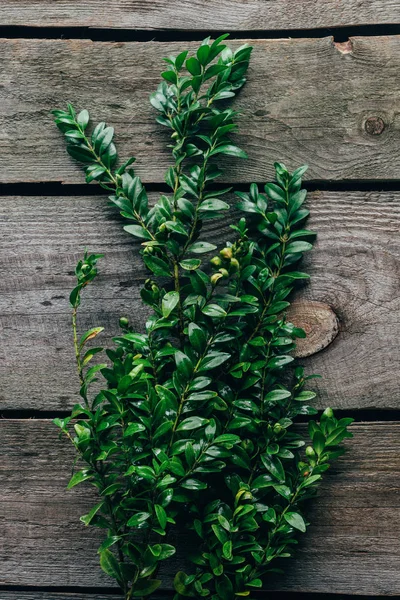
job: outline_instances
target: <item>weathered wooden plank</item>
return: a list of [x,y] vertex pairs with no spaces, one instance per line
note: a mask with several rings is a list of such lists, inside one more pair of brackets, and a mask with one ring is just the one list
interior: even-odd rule
[[[0,320],[3,340],[0,365],[1,409],[65,410],[76,402],[77,386],[71,337],[68,295],[74,284],[73,266],[86,245],[91,251],[104,253],[97,282],[86,290],[81,312],[81,329],[103,324],[107,330],[107,343],[118,331],[118,317],[129,315],[135,328],[142,331],[147,313],[139,298],[139,289],[146,276],[133,238],[122,231],[121,224],[103,197],[92,197],[2,197],[0,204],[0,232],[3,248],[0,258]],[[313,383],[319,395],[317,407],[329,405],[342,409],[397,409],[400,403],[393,391],[398,388],[398,372],[393,366],[398,363],[400,327],[398,316],[400,307],[399,276],[400,243],[399,239],[400,193],[323,192],[310,194],[309,205],[311,212],[310,227],[319,233],[315,250],[307,257],[305,266],[311,274],[311,282],[296,298],[303,301],[321,302],[331,307],[339,319],[339,333],[328,348],[302,361],[310,372],[320,373],[324,378]],[[320,342],[314,331],[335,333],[335,317],[328,311],[327,321],[315,321],[309,315],[306,323],[300,318],[300,323],[310,328],[314,351]],[[229,219],[207,225],[207,238],[219,244],[230,238]]]
[[[123,596],[117,593],[103,595],[88,593],[85,590],[78,593],[70,592],[59,592],[37,591],[22,592],[18,591],[0,591],[2,600],[121,600]],[[296,593],[296,600],[350,600],[354,597],[349,595],[313,594],[308,594]],[[151,594],[151,600],[165,600],[172,599],[174,595],[173,590],[165,590]],[[291,593],[274,591],[274,597],[278,600],[292,600],[293,596]],[[384,600],[385,596],[362,596],[356,595],[357,600]],[[263,600],[263,592],[259,593],[255,592],[254,597]]]
[[61,2],[55,2],[51,0],[3,0],[0,10],[0,22],[4,25],[66,27],[124,28],[138,30],[182,30],[186,31],[245,30],[307,29],[314,28],[372,24],[387,24],[399,22],[399,8],[397,0],[370,0],[338,2],[334,0],[303,0],[294,4],[288,0],[247,0],[243,2],[236,0],[181,0],[142,1],[132,3],[127,0],[112,0],[105,5],[101,0],[87,0],[83,3],[76,0],[65,0]]
[[[78,593],[70,592],[54,592],[32,591],[28,592],[12,591],[1,591],[2,596],[2,600],[121,600],[122,596],[110,594],[104,595],[94,594],[83,592]],[[327,594],[308,594],[296,593],[295,600],[350,600],[354,597],[354,600],[385,600],[386,596],[362,596]],[[151,600],[167,600],[173,598],[173,591],[169,591],[165,590],[151,595]],[[293,600],[293,594],[286,592],[280,592],[274,591],[274,599],[281,600]],[[259,593],[255,592],[254,597],[260,600],[266,600],[263,592]]]
[[[334,44],[332,38],[314,39],[248,40],[255,46],[248,83],[234,104],[242,113],[238,142],[248,151],[250,160],[246,163],[230,158],[226,179],[237,182],[268,179],[272,174],[272,164],[277,159],[285,161],[291,169],[306,162],[310,165],[308,177],[315,180],[399,179],[400,148],[398,143],[400,82],[400,36],[353,38],[346,44]],[[155,113],[148,101],[148,95],[157,87],[163,57],[187,46],[194,48],[196,43],[98,43],[80,40],[14,40],[0,40],[0,182],[43,181],[83,182],[80,170],[66,155],[63,140],[51,121],[49,111],[69,100],[77,106],[91,109],[94,120],[106,120],[116,127],[118,145],[122,155],[137,154],[137,172],[148,182],[163,182],[163,173],[170,160],[166,147],[168,137],[164,129],[155,123]]]
[[[105,594],[107,595],[99,594],[87,594],[84,592],[77,593],[69,592],[65,592],[31,591],[27,592],[13,591],[0,591],[2,600],[121,600],[122,596],[116,593],[115,595]],[[168,596],[164,594],[159,596],[158,600],[166,600]],[[155,598],[151,600],[156,600]]]
[[[326,479],[310,513],[311,526],[300,547],[297,559],[287,566],[287,575],[270,582],[270,589],[313,593],[372,594],[392,595],[400,593],[400,548],[398,542],[400,531],[400,423],[366,423],[353,426],[354,439],[348,443],[349,453],[338,462]],[[67,492],[65,488],[72,460],[72,449],[67,441],[58,441],[55,427],[46,420],[18,421],[0,420],[2,446],[0,506],[3,522],[3,546],[0,550],[0,580],[4,585],[63,586],[108,586],[112,583],[100,571],[97,565],[96,548],[98,532],[79,524],[78,517],[87,511],[90,501],[83,486]],[[179,555],[169,566],[165,576],[165,583],[176,568],[182,567],[182,559]]]

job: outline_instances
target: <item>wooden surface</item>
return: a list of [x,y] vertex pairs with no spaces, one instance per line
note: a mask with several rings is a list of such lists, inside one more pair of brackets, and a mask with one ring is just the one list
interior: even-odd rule
[[[264,181],[271,178],[273,161],[279,159],[292,169],[303,163],[311,165],[307,177],[314,180],[381,180],[398,178],[400,158],[400,36],[351,38],[351,43],[335,45],[331,37],[317,39],[249,40],[254,47],[248,83],[234,104],[242,113],[237,141],[248,151],[249,162],[229,159],[226,177],[230,182]],[[95,121],[104,119],[116,127],[118,147],[122,156],[137,155],[137,171],[146,182],[164,182],[164,170],[170,160],[165,148],[168,139],[166,131],[154,122],[156,114],[148,102],[148,96],[157,87],[163,57],[184,47],[195,48],[196,43],[111,43],[76,40],[0,40],[0,143],[2,150],[0,165],[0,183],[56,181],[82,183],[81,171],[66,155],[61,135],[51,123],[50,110],[70,101],[79,108],[89,108]]]
[[[291,169],[308,162],[307,180],[331,190],[309,194],[310,227],[318,232],[318,242],[303,264],[313,277],[297,296],[290,318],[307,329],[310,338],[298,349],[307,370],[324,376],[315,382],[318,409],[330,405],[372,421],[353,425],[354,439],[347,443],[349,451],[328,475],[310,513],[312,525],[299,550],[298,558],[287,565],[287,576],[268,582],[269,592],[259,594],[258,599],[337,600],[352,597],[400,597],[400,403],[399,399],[400,275],[400,38],[391,24],[400,24],[400,0],[108,0],[1,0],[0,26],[7,39],[0,40],[0,185],[0,227],[0,416],[18,415],[18,420],[0,419],[0,600],[119,600],[112,583],[99,569],[96,553],[97,532],[78,522],[90,503],[84,487],[65,491],[74,454],[66,441],[58,441],[56,428],[44,418],[69,409],[77,399],[68,303],[74,265],[84,248],[105,253],[97,283],[86,291],[81,314],[81,327],[105,325],[104,345],[117,332],[119,315],[131,316],[134,326],[142,330],[146,313],[139,301],[139,289],[145,275],[137,255],[138,247],[100,195],[75,196],[76,189],[66,186],[59,196],[51,182],[83,183],[82,173],[66,155],[63,141],[48,112],[68,101],[115,126],[121,157],[137,155],[137,172],[157,190],[170,159],[165,147],[168,135],[157,125],[147,97],[158,85],[162,57],[198,45],[178,39],[200,39],[215,31],[229,31],[255,45],[247,84],[234,103],[242,114],[237,142],[249,152],[249,162],[227,159],[225,180],[244,190],[249,182],[270,180],[274,160],[282,160]],[[227,220],[207,227],[207,239],[221,245],[230,235]],[[94,42],[82,39],[27,39],[38,37],[95,37],[99,40],[149,40],[153,35],[159,42]],[[167,588],[174,570],[184,564],[180,555],[170,564],[164,579]],[[46,183],[21,196],[20,183]],[[297,39],[265,39],[291,34]],[[29,413],[39,416],[36,420],[22,418]],[[182,538],[182,555],[188,550]]]
[[[349,452],[326,477],[320,493],[309,514],[312,525],[303,540],[297,558],[288,567],[285,577],[270,580],[269,589],[315,593],[390,594],[400,593],[400,547],[398,543],[400,532],[400,461],[400,423],[362,423],[353,426],[354,439],[347,443]],[[3,515],[4,544],[0,550],[1,582],[6,585],[79,586],[83,580],[87,586],[108,586],[113,584],[97,567],[96,545],[99,538],[95,528],[85,528],[78,520],[90,505],[86,488],[82,486],[67,492],[64,487],[68,481],[73,455],[68,441],[58,441],[56,428],[47,420],[16,421],[6,420],[0,422],[3,456],[0,467],[4,480],[0,494],[0,509]],[[164,586],[168,585],[169,576],[175,569],[183,566],[182,556],[170,562]]]
[[[69,292],[74,285],[73,268],[84,248],[106,254],[99,264],[100,275],[96,283],[85,291],[80,322],[82,329],[100,325],[106,327],[105,343],[118,332],[118,318],[124,315],[130,317],[135,328],[142,330],[147,309],[139,301],[139,289],[146,275],[134,239],[122,230],[122,225],[114,210],[108,207],[106,197],[2,197],[0,204],[0,237],[3,249],[0,258],[0,318],[4,339],[3,359],[0,363],[0,409],[66,410],[77,401],[77,387],[70,325]],[[398,408],[398,373],[395,367],[400,333],[400,236],[400,193],[316,192],[309,194],[310,228],[318,232],[317,244],[305,261],[305,267],[311,274],[311,281],[296,298],[303,301],[300,313],[295,308],[293,318],[311,334],[301,355],[313,355],[303,361],[308,371],[321,374],[324,378],[313,383],[319,394],[317,406],[321,408],[327,405],[346,410]],[[207,240],[221,244],[230,237],[229,220],[213,222],[206,227]],[[325,309],[316,314],[314,302],[324,303]]]
[[160,0],[156,3],[145,0],[134,2],[127,0],[111,0],[105,4],[102,0],[87,0],[83,2],[76,0],[3,0],[0,9],[0,21],[5,25],[26,25],[30,26],[119,28],[153,30],[213,31],[301,29],[321,28],[382,23],[381,24],[399,23],[400,18],[398,0],[304,0],[300,1],[280,0]]

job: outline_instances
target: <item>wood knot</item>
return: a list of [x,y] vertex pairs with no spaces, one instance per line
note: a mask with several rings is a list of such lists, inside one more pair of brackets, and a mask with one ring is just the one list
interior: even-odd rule
[[296,349],[292,354],[297,358],[306,357],[316,353],[327,347],[337,336],[339,329],[339,323],[336,315],[329,305],[320,302],[312,301],[299,301],[293,303],[287,312],[287,319],[295,325],[305,330],[307,337],[303,339],[298,339]]
[[351,54],[353,51],[353,43],[351,38],[344,42],[333,42],[335,47],[340,53],[345,54]]
[[365,125],[365,131],[370,135],[379,135],[383,132],[385,128],[385,124],[382,118],[380,117],[371,117],[366,120]]

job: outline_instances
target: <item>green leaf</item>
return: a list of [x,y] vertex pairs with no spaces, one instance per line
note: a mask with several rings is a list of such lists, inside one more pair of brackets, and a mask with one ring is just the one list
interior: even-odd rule
[[216,155],[221,153],[226,155],[233,156],[246,159],[248,156],[246,152],[241,149],[237,146],[230,144],[224,144],[217,147],[217,148],[210,152],[210,156]]
[[177,80],[177,76],[175,72],[171,70],[163,72],[162,71],[161,75],[165,80],[171,83],[176,84]]
[[92,478],[93,477],[93,473],[91,471],[87,470],[81,470],[74,474],[70,480],[67,486],[67,489],[70,489],[82,482]]
[[285,481],[285,472],[282,464],[280,460],[277,456],[273,455],[263,454],[261,457],[262,462],[265,467],[274,477],[280,481]]
[[271,359],[268,363],[268,368],[273,369],[281,368],[286,365],[292,362],[293,362],[294,358],[290,356],[286,356],[281,355],[283,356],[277,356]]
[[184,596],[192,595],[185,583],[187,576],[184,572],[180,571],[178,572],[177,572],[174,578],[174,587],[175,591]]
[[319,474],[315,474],[317,475],[311,475],[306,478],[301,484],[301,486],[302,488],[307,487],[313,484],[317,481],[321,479],[321,475]]
[[178,304],[180,298],[179,293],[175,291],[170,292],[166,293],[162,300],[162,313],[164,318],[167,318]]
[[254,488],[261,489],[272,486],[274,482],[272,477],[269,475],[260,475],[253,481],[252,486]]
[[274,484],[273,487],[277,493],[283,497],[287,500],[289,500],[291,496],[291,490],[288,486],[280,484]]
[[160,276],[171,277],[170,269],[168,263],[157,257],[145,254],[143,257],[143,259],[146,265],[155,275]]
[[130,423],[124,432],[123,437],[128,437],[145,430],[145,426],[143,424],[139,423]]
[[140,239],[151,240],[152,238],[150,233],[140,225],[132,224],[134,225],[128,225],[123,227],[124,230],[134,236]]
[[217,247],[216,245],[206,242],[199,241],[192,244],[188,247],[188,252],[196,253],[201,254],[199,253],[204,253],[212,251],[214,251]]
[[100,565],[103,571],[108,575],[119,581],[121,580],[121,574],[118,562],[116,558],[110,550],[106,549],[100,553]]
[[286,201],[286,192],[277,185],[273,183],[269,183],[264,186],[265,191],[270,198],[275,201]]
[[269,507],[267,511],[265,513],[264,512],[262,517],[264,521],[269,522],[275,524],[277,519],[276,515],[276,511],[271,507]]
[[119,483],[115,483],[110,485],[101,492],[101,495],[104,496],[109,496],[113,494],[119,490],[120,488],[121,490],[121,484]]
[[199,62],[203,66],[207,64],[207,60],[209,56],[210,52],[210,47],[207,45],[202,45],[198,48],[197,53],[197,57]]
[[141,525],[147,521],[151,516],[151,514],[147,512],[139,512],[135,514],[127,521],[127,526],[132,527],[136,527]]
[[80,519],[85,525],[86,526],[88,526],[96,514],[102,507],[104,505],[104,501],[101,501],[101,502],[97,504],[90,510],[88,514],[81,516]]
[[202,310],[203,314],[204,314],[210,317],[221,318],[225,317],[227,314],[225,310],[223,308],[216,304],[207,304]]
[[229,209],[230,208],[229,204],[219,199],[215,198],[211,198],[211,199],[206,200],[201,203],[198,210],[201,212],[212,211],[216,212],[219,211],[223,210],[224,211]]
[[221,600],[234,600],[234,593],[232,583],[227,575],[223,574],[215,579],[215,585],[218,597]]
[[181,422],[177,428],[177,431],[190,430],[198,429],[198,428],[203,426],[207,424],[209,422],[208,419],[203,418],[196,416],[192,416],[194,417],[189,417],[185,419]]
[[178,349],[175,353],[175,360],[178,371],[181,374],[187,379],[192,375],[193,371],[193,364],[189,357]]
[[285,400],[291,397],[291,392],[287,390],[279,389],[270,392],[265,396],[264,401],[269,402],[278,402],[282,400]]
[[312,244],[304,241],[296,241],[287,245],[286,249],[286,253],[300,253],[308,251],[312,249]]
[[189,340],[194,349],[199,353],[203,351],[206,347],[207,339],[203,329],[196,324],[191,322],[188,327]]
[[191,271],[192,270],[196,270],[201,264],[201,260],[199,259],[183,259],[179,264],[183,269]]
[[306,530],[306,526],[305,522],[303,518],[299,513],[293,512],[287,512],[283,515],[288,524],[292,526],[294,528],[304,533]]
[[183,51],[176,57],[175,62],[175,66],[178,71],[181,69],[187,56],[188,52],[189,51]]
[[110,536],[105,539],[101,545],[98,550],[98,554],[100,554],[105,550],[111,547],[116,543],[122,539],[121,536]]
[[294,398],[295,400],[300,402],[309,401],[315,398],[316,397],[316,393],[311,391],[302,391]]
[[95,327],[84,333],[80,339],[79,344],[79,348],[82,349],[82,348],[86,343],[92,339],[93,339],[100,333],[104,330],[104,327]]
[[323,451],[325,447],[325,438],[321,431],[316,430],[313,436],[313,447],[318,456],[320,456]]
[[155,507],[156,516],[159,523],[162,529],[165,529],[167,524],[167,515],[165,509],[161,506],[157,504],[155,504],[154,509]]
[[183,487],[190,490],[203,490],[207,488],[207,484],[198,480],[191,478],[182,482],[181,485]]
[[169,544],[161,544],[161,552],[158,558],[160,560],[164,560],[172,556],[176,553],[176,551],[175,547]]
[[67,146],[67,151],[70,156],[76,160],[80,162],[87,163],[92,163],[95,159],[92,152],[82,145],[75,146],[69,145],[71,146]]
[[186,62],[186,67],[190,74],[196,76],[201,74],[201,66],[199,62],[195,57],[190,57]]
[[210,352],[204,357],[199,366],[198,371],[199,373],[205,371],[216,368],[228,360],[231,356],[231,354],[223,352]]

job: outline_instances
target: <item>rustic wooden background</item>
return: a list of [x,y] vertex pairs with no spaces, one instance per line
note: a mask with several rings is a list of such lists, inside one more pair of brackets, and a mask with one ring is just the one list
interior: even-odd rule
[[[137,259],[137,250],[97,186],[84,187],[81,172],[66,155],[63,143],[48,113],[68,100],[115,126],[120,154],[137,155],[137,170],[154,196],[162,188],[163,170],[169,161],[164,135],[146,98],[158,83],[162,57],[194,45],[205,36],[230,30],[234,45],[248,39],[255,47],[247,85],[235,103],[243,114],[238,140],[251,156],[248,165],[229,163],[228,180],[237,190],[272,177],[271,163],[278,158],[292,169],[307,161],[311,229],[318,230],[318,244],[306,261],[313,278],[295,305],[292,318],[309,330],[309,339],[298,351],[308,369],[324,376],[316,384],[319,408],[329,405],[356,418],[348,453],[327,478],[310,516],[313,525],[286,577],[269,582],[270,598],[320,599],[400,596],[400,413],[399,384],[400,289],[400,0],[2,0],[0,7],[0,173],[1,252],[0,259],[1,387],[0,588],[0,600],[117,600],[118,594],[97,566],[96,533],[78,524],[87,507],[86,490],[65,491],[73,454],[67,444],[59,441],[51,418],[66,414],[77,399],[69,321],[68,295],[73,283],[71,271],[84,246],[105,254],[98,283],[88,290],[82,313],[82,327],[104,324],[111,339],[121,314],[131,315],[135,325],[142,328],[144,312],[139,303],[139,288],[145,274]],[[207,229],[208,238],[223,242],[229,229],[218,224]]]

